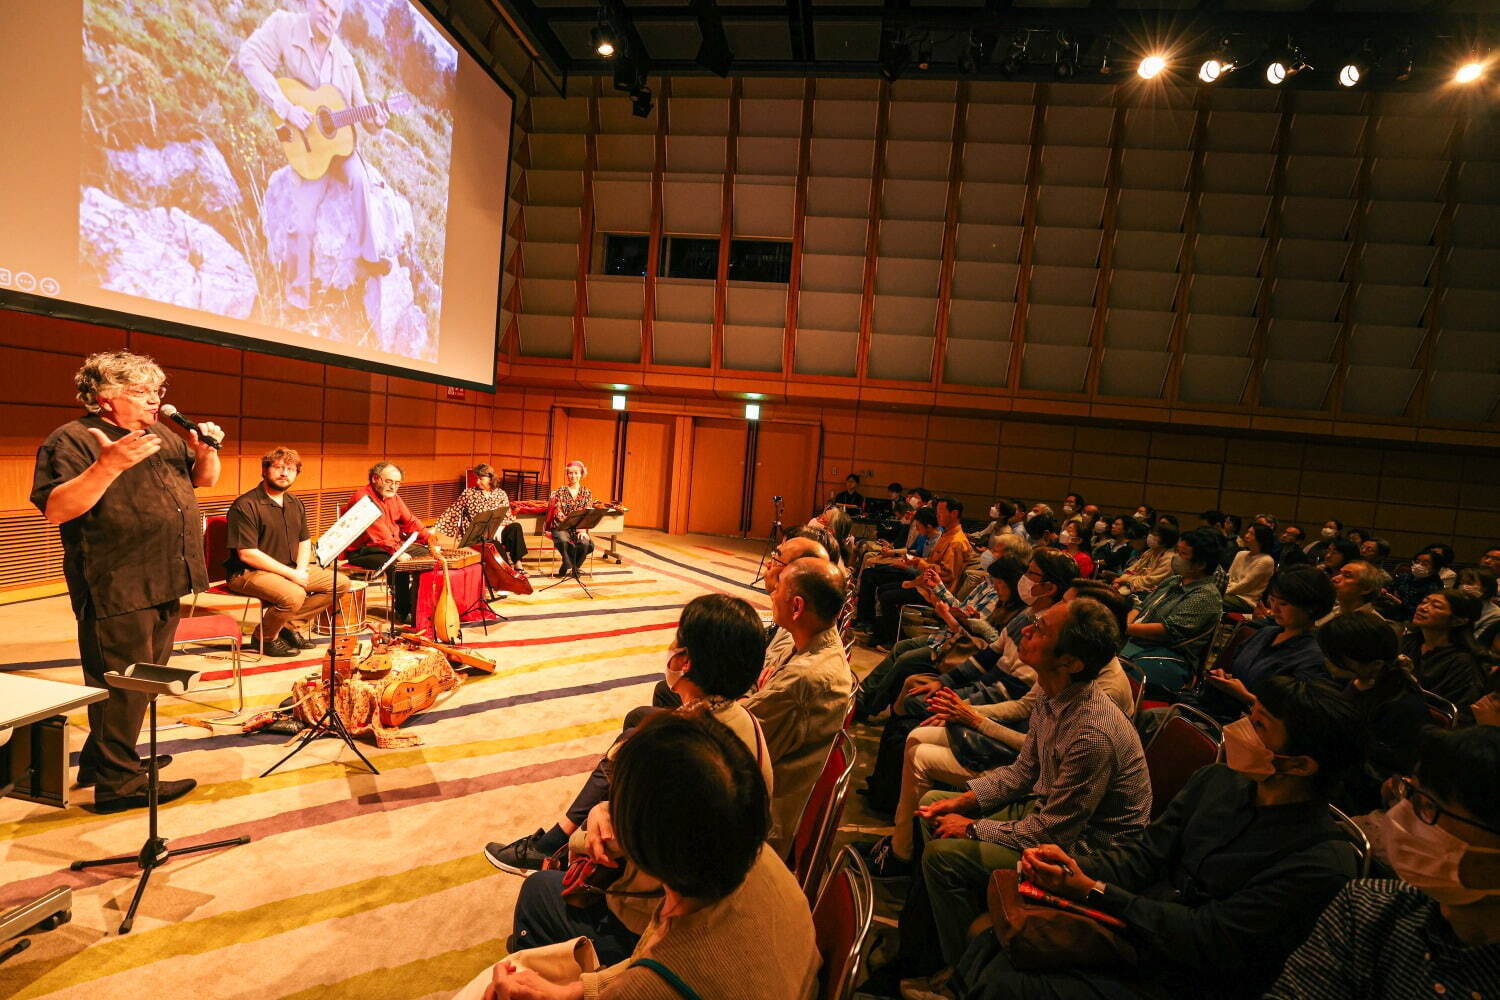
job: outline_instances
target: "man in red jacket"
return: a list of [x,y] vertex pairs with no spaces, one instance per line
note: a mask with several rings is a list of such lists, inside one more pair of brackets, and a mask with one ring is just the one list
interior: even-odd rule
[[[355,492],[343,510],[348,509],[367,496],[381,510],[381,514],[354,543],[349,550],[348,561],[354,565],[375,570],[381,567],[400,546],[405,537],[415,532],[425,545],[414,544],[406,553],[407,557],[427,556],[440,557],[440,547],[436,537],[427,530],[398,494],[403,478],[402,469],[393,462],[379,461],[369,471],[369,484]],[[399,624],[412,624],[415,608],[416,574],[392,571],[389,575],[392,598],[392,613]]]

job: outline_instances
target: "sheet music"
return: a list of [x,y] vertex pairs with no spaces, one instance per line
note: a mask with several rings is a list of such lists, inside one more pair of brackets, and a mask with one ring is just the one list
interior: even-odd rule
[[417,532],[412,532],[403,542],[384,564],[378,569],[374,575],[378,576],[383,574],[408,551],[419,536]]
[[318,541],[315,550],[315,556],[320,566],[327,567],[358,538],[363,534],[372,523],[380,517],[382,510],[367,496],[363,496],[328,529]]

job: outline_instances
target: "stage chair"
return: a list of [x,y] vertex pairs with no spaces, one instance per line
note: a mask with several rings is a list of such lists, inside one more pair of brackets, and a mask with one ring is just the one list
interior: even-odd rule
[[[243,634],[251,607],[260,605],[259,599],[235,593],[227,588],[224,573],[224,565],[228,556],[227,535],[227,518],[224,514],[204,519],[204,555],[208,572],[209,586],[207,590],[193,595],[189,615],[196,616],[201,594],[230,597],[243,602],[240,613],[240,629]],[[246,652],[242,647],[237,655],[258,660],[264,651],[258,647],[252,652]],[[214,690],[223,688],[200,688],[197,690]]]
[[[223,721],[243,715],[245,705],[242,668],[242,649],[244,636],[242,626],[231,615],[219,613],[185,616],[180,619],[172,645],[174,653],[184,646],[220,642],[229,642],[232,677],[227,684],[194,688],[194,692],[220,690],[236,687],[236,705],[234,710],[224,715],[215,717],[214,721]],[[159,727],[163,729],[177,728],[186,724],[176,723]],[[183,700],[200,704],[196,699],[179,696]]]
[[829,860],[829,849],[841,818],[856,757],[854,743],[847,731],[842,729],[835,735],[823,769],[810,794],[800,819],[791,847],[790,867],[811,903],[817,898]]
[[854,994],[863,953],[873,919],[874,903],[873,883],[864,862],[852,846],[845,846],[839,853],[836,863],[813,908],[813,921],[818,949],[822,959],[819,996],[822,1000],[849,1000]]
[[1218,723],[1205,713],[1186,705],[1172,705],[1144,751],[1152,792],[1151,820],[1156,819],[1195,772],[1217,760],[1222,746],[1222,734]]

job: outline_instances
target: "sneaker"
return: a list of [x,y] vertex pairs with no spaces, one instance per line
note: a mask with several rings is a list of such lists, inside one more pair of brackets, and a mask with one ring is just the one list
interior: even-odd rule
[[[98,776],[93,770],[79,766],[76,783],[80,787],[90,787],[97,784]],[[155,758],[157,770],[162,769],[172,763],[173,756],[162,754]],[[146,769],[150,766],[150,759],[143,759],[141,768]]]
[[279,638],[264,640],[262,648],[263,654],[268,657],[284,658],[296,656],[300,653],[300,649],[294,648]]
[[499,870],[524,877],[542,869],[549,856],[536,847],[536,843],[545,835],[545,831],[539,828],[534,834],[523,837],[507,845],[501,845],[493,842],[486,845],[484,852],[486,859]]
[[909,877],[912,873],[912,862],[895,855],[891,836],[885,836],[872,844],[859,848],[861,853],[873,878],[888,878]]
[[291,628],[283,628],[277,637],[290,648],[306,650],[315,648],[317,644],[310,639],[299,634]]
[[[122,796],[102,799],[96,796],[94,806],[96,812],[107,814],[148,807],[148,792],[144,786],[136,792]],[[158,803],[162,805],[182,797],[194,789],[197,783],[193,778],[158,782]]]

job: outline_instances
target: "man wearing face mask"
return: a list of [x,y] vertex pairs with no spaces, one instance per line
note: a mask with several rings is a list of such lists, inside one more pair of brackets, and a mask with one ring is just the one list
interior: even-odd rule
[[1415,997],[1492,998],[1500,994],[1500,729],[1480,727],[1453,731],[1427,729],[1415,777],[1393,779],[1386,787],[1392,805],[1385,814],[1383,842],[1388,860],[1400,879],[1365,879],[1350,882],[1328,905],[1305,943],[1288,959],[1267,1000],[1404,1000]]
[[1053,894],[1123,919],[1142,954],[1134,969],[1066,968],[1051,972],[1018,972],[991,933],[972,940],[954,976],[959,995],[976,1000],[1003,998],[1081,998],[1190,997],[1196,1000],[1237,1000],[1260,996],[1310,929],[1320,901],[1331,899],[1356,872],[1355,853],[1329,813],[1327,793],[1359,759],[1359,725],[1357,712],[1332,689],[1291,678],[1275,678],[1250,714],[1224,730],[1227,763],[1201,768],[1137,839],[1090,855],[1074,854],[1053,843],[1025,850],[1019,867],[1022,878]]

